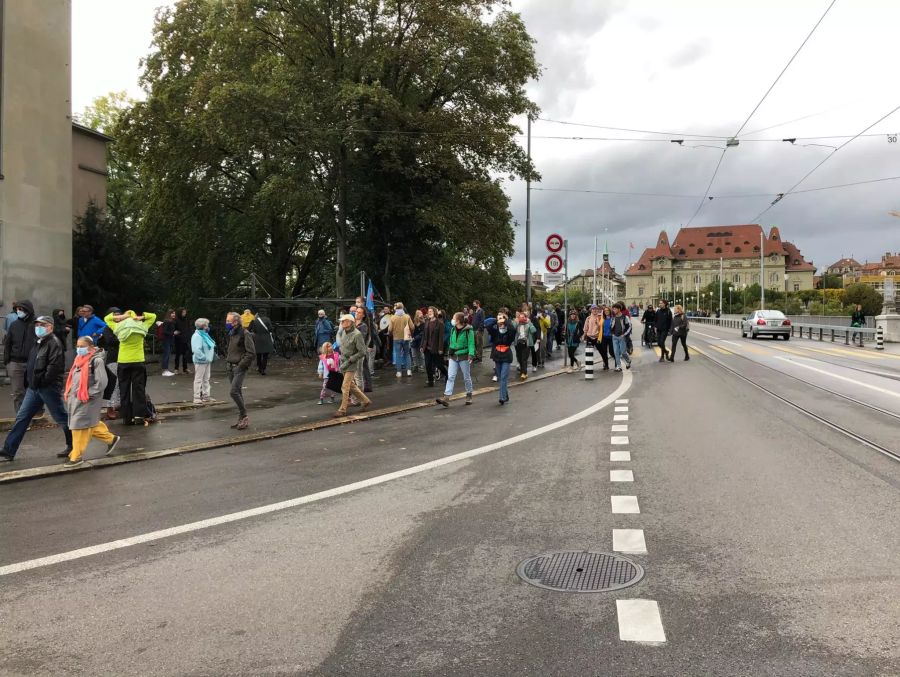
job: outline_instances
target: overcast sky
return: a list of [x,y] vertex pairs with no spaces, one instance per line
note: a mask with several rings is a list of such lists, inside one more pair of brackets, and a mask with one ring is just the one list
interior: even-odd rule
[[[513,0],[535,41],[544,76],[529,88],[545,119],[668,133],[621,132],[538,121],[533,124],[533,156],[543,180],[533,188],[670,194],[689,197],[624,196],[538,190],[532,192],[532,270],[543,271],[546,234],[559,232],[570,241],[570,272],[592,265],[593,237],[608,240],[613,264],[621,271],[666,229],[671,237],[693,217],[721,156],[722,139],[734,135],[831,2],[821,0]],[[833,151],[810,143],[839,146],[899,105],[900,3],[883,0],[839,0],[742,132],[740,145],[725,152],[710,196],[763,195],[706,200],[692,226],[756,223],[757,215]],[[779,225],[783,238],[794,242],[817,266],[826,266],[844,255],[877,261],[884,252],[900,250],[900,219],[887,214],[900,208],[900,180],[787,196],[758,220],[765,226]],[[138,61],[149,49],[154,9],[164,0],[73,0],[73,111],[77,113],[96,96],[120,89],[137,96]],[[888,143],[887,134],[900,132],[900,111],[842,149],[797,188],[801,190],[900,175],[900,143]],[[516,181],[507,185],[517,223],[517,251],[510,261],[510,272],[524,271],[525,185]],[[638,141],[540,139],[546,136],[654,139]],[[840,135],[849,138],[798,140],[793,147],[781,138]],[[692,140],[687,134],[722,137]]]

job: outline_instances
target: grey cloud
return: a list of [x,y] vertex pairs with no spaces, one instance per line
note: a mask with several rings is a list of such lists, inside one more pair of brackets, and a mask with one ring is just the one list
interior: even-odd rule
[[702,39],[685,45],[669,58],[668,65],[673,68],[682,68],[690,65],[698,61],[707,55],[710,50],[710,42],[706,39]]

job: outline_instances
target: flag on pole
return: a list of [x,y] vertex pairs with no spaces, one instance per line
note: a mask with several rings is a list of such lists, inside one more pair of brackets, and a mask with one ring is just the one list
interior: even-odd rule
[[633,242],[629,242],[629,249],[633,249],[635,248]]
[[366,297],[366,308],[370,313],[374,313],[375,308],[374,301],[374,288],[371,279],[369,279]]

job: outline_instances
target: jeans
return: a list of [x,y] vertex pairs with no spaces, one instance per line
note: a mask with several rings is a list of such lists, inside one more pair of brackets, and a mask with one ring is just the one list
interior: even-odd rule
[[146,369],[143,363],[123,363],[119,362],[117,373],[120,391],[121,405],[120,411],[123,422],[127,425],[132,424],[135,417],[142,418],[147,418],[146,391],[146,382],[147,376]]
[[397,371],[409,370],[411,367],[409,352],[410,348],[410,340],[395,340],[393,342],[393,361]]
[[44,388],[36,389],[28,388],[21,406],[18,410],[14,424],[3,445],[3,453],[14,457],[34,416],[46,406],[53,419],[63,430],[67,449],[72,450],[72,435],[68,425],[68,418],[60,392],[52,388]]
[[631,365],[631,360],[627,353],[626,340],[625,336],[613,336],[612,340],[616,370],[621,368],[621,362],[624,360],[627,365]]
[[236,365],[229,363],[227,366],[227,372],[229,380],[231,384],[230,395],[238,408],[240,417],[243,418],[247,416],[247,412],[244,401],[242,391],[243,383],[247,370]]
[[473,385],[471,375],[471,365],[467,358],[460,360],[450,359],[449,362],[448,376],[445,388],[444,395],[448,397],[453,394],[455,379],[458,371],[462,371],[466,393],[471,394],[473,391]]
[[510,362],[495,362],[495,372],[498,378],[499,388],[499,399],[503,401],[508,401],[508,380],[511,364]]
[[173,338],[163,338],[162,345],[161,366],[163,371],[169,371],[169,364],[174,342]]

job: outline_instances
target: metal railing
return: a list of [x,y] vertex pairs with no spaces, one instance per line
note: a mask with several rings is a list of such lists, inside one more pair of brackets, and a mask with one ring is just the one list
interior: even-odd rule
[[[863,345],[865,341],[874,342],[876,338],[877,329],[866,327],[855,327],[791,322],[791,336],[813,340],[836,342],[842,338],[845,345],[849,345],[853,342],[859,341],[859,345]],[[737,329],[741,329],[743,320],[730,318],[695,318],[690,318],[690,322],[697,322],[709,325]]]

